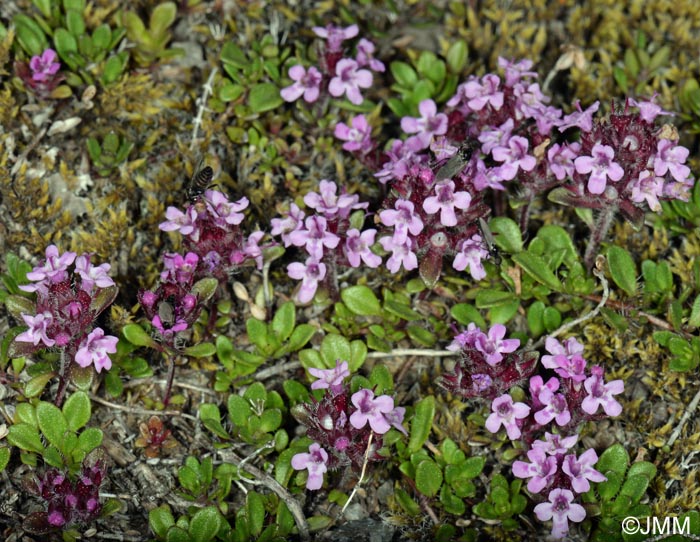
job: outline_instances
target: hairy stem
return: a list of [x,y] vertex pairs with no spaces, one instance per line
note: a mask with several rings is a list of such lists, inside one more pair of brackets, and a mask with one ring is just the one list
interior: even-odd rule
[[617,212],[617,206],[611,206],[601,211],[592,230],[592,235],[586,250],[584,257],[584,263],[587,269],[591,269],[598,252],[601,243],[606,236],[612,224],[614,218]]

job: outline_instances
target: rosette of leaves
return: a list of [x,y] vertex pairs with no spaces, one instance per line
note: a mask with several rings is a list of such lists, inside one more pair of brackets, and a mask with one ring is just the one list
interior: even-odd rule
[[105,177],[111,174],[121,164],[127,160],[129,154],[135,145],[124,138],[111,131],[103,139],[102,144],[94,137],[89,137],[87,141],[87,147],[90,158],[99,175]]
[[169,49],[168,44],[173,36],[170,29],[175,21],[177,13],[177,5],[173,2],[165,2],[155,7],[149,16],[148,27],[134,11],[125,11],[122,15],[122,23],[126,30],[126,34],[130,42],[135,43],[134,58],[140,67],[148,67],[157,62],[166,60],[175,56],[182,54],[183,50],[175,48]]

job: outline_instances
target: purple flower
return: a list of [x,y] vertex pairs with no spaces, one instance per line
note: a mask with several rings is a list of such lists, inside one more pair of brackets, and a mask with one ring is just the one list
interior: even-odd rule
[[342,381],[351,374],[348,369],[348,362],[344,361],[336,360],[336,367],[333,369],[328,369],[326,370],[314,368],[309,368],[308,371],[310,374],[318,379],[311,384],[311,389],[330,389],[332,393],[336,394],[342,391]]
[[604,192],[607,178],[614,182],[618,181],[624,176],[624,171],[620,165],[613,161],[614,156],[614,152],[613,148],[607,145],[597,144],[592,147],[592,156],[580,156],[575,159],[574,163],[576,171],[580,174],[590,174],[587,186],[589,191],[593,194],[601,194]]
[[443,113],[437,113],[437,108],[435,102],[430,99],[425,99],[420,102],[418,107],[421,117],[417,118],[411,117],[403,117],[401,120],[401,127],[404,132],[408,134],[412,134],[416,133],[422,149],[427,148],[430,144],[434,136],[442,135],[446,134],[448,125],[448,117]]
[[258,270],[263,270],[263,251],[259,244],[264,235],[264,231],[257,231],[250,234],[247,239],[244,246],[244,253],[246,257],[252,259],[256,262],[256,266]]
[[371,251],[371,246],[375,243],[376,229],[371,229],[361,232],[354,228],[346,231],[346,242],[344,247],[344,251],[349,263],[353,267],[360,267],[361,261],[371,268],[376,268],[382,263],[382,259]]
[[555,456],[566,453],[567,450],[574,446],[578,439],[577,435],[562,438],[562,435],[545,432],[545,440],[535,440],[531,445],[533,449],[537,448],[549,455]]
[[163,231],[178,231],[185,236],[190,236],[193,241],[197,241],[199,237],[199,233],[195,225],[198,215],[197,211],[194,206],[188,207],[184,213],[176,207],[171,206],[166,209],[166,221],[159,224],[159,228]]
[[356,60],[359,67],[364,67],[368,65],[373,70],[377,72],[385,72],[385,65],[380,61],[374,58],[373,54],[375,50],[375,45],[370,41],[362,37],[357,44]]
[[516,62],[500,57],[498,59],[498,64],[499,68],[503,69],[505,74],[505,84],[512,87],[524,77],[536,77],[539,75],[535,72],[529,71],[533,65],[533,61],[525,59]]
[[390,272],[397,273],[402,265],[405,270],[409,271],[418,267],[417,256],[412,250],[415,242],[409,238],[402,242],[396,242],[396,236],[391,237],[386,236],[379,239],[379,242],[385,250],[392,253],[388,260],[386,265]]
[[483,153],[490,154],[494,148],[506,145],[512,135],[512,131],[514,127],[514,120],[510,117],[508,120],[498,127],[486,127],[482,130],[477,138],[481,144],[481,149]]
[[486,272],[481,261],[489,257],[489,252],[485,249],[480,235],[476,234],[469,239],[464,240],[460,243],[459,250],[455,257],[453,264],[453,268],[458,271],[463,271],[469,265],[469,272],[475,280],[481,280],[486,276]]
[[47,329],[53,322],[53,317],[50,312],[46,311],[33,316],[21,313],[21,316],[25,323],[30,328],[15,337],[15,341],[22,342],[28,342],[33,343],[36,347],[40,342],[49,347],[55,345],[55,340],[47,336]]
[[39,56],[33,56],[30,61],[29,66],[32,73],[32,79],[37,82],[44,82],[52,78],[52,77],[60,68],[60,63],[56,61],[57,55],[55,51],[49,48],[48,48]]
[[[176,334],[187,329],[189,326],[186,320],[179,318],[171,323],[162,321],[160,314],[156,314],[151,321],[152,324],[162,337],[170,339]],[[165,327],[167,324],[169,327]]]
[[653,175],[651,171],[647,170],[641,171],[637,180],[632,184],[630,200],[636,203],[641,203],[646,201],[650,209],[655,212],[660,212],[662,208],[658,198],[663,196],[664,188],[664,178]]
[[387,413],[384,413],[384,418],[394,427],[401,432],[406,436],[409,436],[405,428],[402,424],[405,416],[405,407],[395,407],[393,410]]
[[107,263],[100,264],[99,266],[93,266],[90,262],[90,255],[84,254],[77,257],[75,261],[75,271],[81,276],[81,289],[90,294],[96,285],[100,288],[110,287],[115,285],[114,281],[107,274],[111,266]]
[[271,236],[281,235],[286,248],[292,244],[289,238],[289,234],[294,231],[301,230],[303,227],[303,221],[305,214],[295,203],[291,203],[289,212],[285,218],[275,218],[271,219]]
[[467,347],[474,347],[476,341],[479,336],[484,334],[481,329],[477,327],[475,323],[470,322],[466,330],[456,335],[453,341],[447,348],[447,350],[454,351],[458,351]]
[[344,28],[337,27],[331,24],[329,24],[324,27],[313,27],[313,30],[316,35],[327,40],[327,48],[330,53],[340,52],[342,41],[353,38],[358,35],[359,31],[358,26],[354,24],[348,27]]
[[193,279],[199,260],[198,255],[192,252],[188,252],[184,257],[180,254],[174,253],[166,253],[163,257],[163,262],[165,270],[161,274],[161,280],[168,282],[183,283],[188,283]]
[[586,513],[584,508],[580,505],[573,502],[574,496],[571,491],[566,489],[557,488],[550,491],[548,498],[549,502],[541,503],[535,506],[534,510],[539,520],[542,521],[553,520],[552,536],[558,539],[563,538],[569,531],[568,521],[581,522],[585,519]]
[[515,461],[512,466],[513,475],[519,478],[531,478],[527,486],[528,491],[532,493],[538,493],[544,489],[550,482],[552,477],[556,474],[558,465],[556,457],[548,456],[543,450],[536,448],[532,448],[526,453],[531,462]]
[[385,434],[391,427],[390,423],[383,414],[390,414],[394,409],[394,399],[387,395],[382,395],[375,398],[373,391],[368,389],[362,389],[352,395],[351,400],[356,409],[351,415],[349,419],[350,423],[355,429],[362,429],[369,422],[371,429],[378,434]]
[[568,144],[565,143],[561,145],[557,143],[553,144],[551,148],[547,151],[547,159],[549,168],[557,180],[561,181],[567,177],[571,177],[575,171],[574,160],[578,155],[580,148],[580,143],[575,142]]
[[104,331],[100,328],[95,328],[81,344],[75,356],[75,360],[80,366],[85,368],[94,363],[96,369],[98,373],[103,369],[108,370],[112,367],[112,363],[107,353],[116,353],[118,338],[113,336],[105,336]]
[[322,79],[321,73],[313,66],[307,70],[301,65],[295,65],[290,68],[288,72],[289,77],[295,82],[291,85],[280,90],[281,97],[288,102],[293,102],[303,95],[304,99],[307,103],[313,103],[318,99],[320,91],[320,86]]
[[385,209],[378,214],[382,224],[394,228],[394,243],[399,244],[403,243],[408,237],[409,233],[414,236],[418,235],[422,230],[424,225],[420,218],[414,211],[414,204],[410,201],[401,199],[397,199],[395,203],[395,209]]
[[452,107],[462,104],[467,107],[467,111],[480,111],[489,103],[496,112],[502,107],[504,98],[503,92],[499,90],[500,84],[500,78],[494,74],[489,74],[484,76],[481,82],[477,78],[472,78],[466,82],[459,85],[455,95],[447,102],[447,106]]
[[317,443],[312,443],[309,447],[309,453],[302,453],[296,454],[292,457],[291,462],[292,467],[297,470],[308,470],[308,476],[306,486],[307,490],[317,490],[321,488],[323,483],[323,474],[327,471],[328,453]]
[[581,382],[586,379],[585,372],[586,361],[582,356],[583,346],[573,337],[566,340],[563,345],[553,337],[547,337],[545,344],[545,348],[551,355],[543,355],[541,359],[543,366],[550,369],[554,369],[559,376],[571,379],[577,382]]
[[58,248],[54,245],[49,245],[46,249],[45,253],[46,259],[43,266],[34,267],[32,271],[27,274],[27,278],[32,281],[42,283],[38,285],[21,285],[18,287],[24,291],[31,292],[39,290],[48,283],[60,283],[67,279],[68,275],[67,270],[68,266],[72,264],[76,257],[76,253],[72,252],[67,252],[59,256]]
[[593,124],[592,116],[599,109],[599,101],[595,102],[584,111],[581,108],[580,102],[577,100],[575,104],[576,111],[564,117],[558,124],[558,128],[562,132],[571,127],[578,127],[581,131],[586,132],[591,131]]
[[335,137],[346,142],[342,146],[343,149],[351,152],[359,151],[364,155],[372,149],[371,134],[371,128],[364,115],[359,115],[352,118],[350,122],[352,128],[341,122],[336,125],[334,132]]
[[689,150],[682,146],[676,144],[676,142],[668,139],[659,139],[657,146],[657,153],[654,159],[654,173],[658,176],[662,176],[669,172],[674,179],[679,182],[684,182],[688,177],[690,173],[689,167],[684,164],[689,154]]
[[562,467],[562,471],[570,477],[572,489],[578,493],[584,493],[590,490],[590,485],[589,480],[593,482],[602,482],[608,479],[592,467],[599,460],[595,450],[589,449],[577,458],[574,453],[564,457]]
[[555,394],[552,390],[547,387],[543,387],[538,394],[538,400],[545,407],[535,413],[534,418],[539,425],[543,426],[554,420],[560,426],[565,426],[571,419],[571,414],[564,394],[559,393]]
[[633,98],[628,98],[628,102],[639,109],[639,115],[642,120],[650,124],[652,124],[657,115],[669,115],[673,113],[664,110],[653,101],[656,95],[651,100],[647,101],[638,101]]
[[434,214],[440,211],[440,223],[445,226],[455,226],[458,222],[454,209],[464,210],[468,209],[472,198],[470,194],[464,191],[454,192],[455,188],[455,183],[450,180],[435,184],[435,190],[436,196],[432,196],[425,199],[423,203],[423,209],[429,214]]
[[307,206],[315,210],[329,219],[333,219],[336,215],[342,218],[347,218],[353,209],[362,209],[367,207],[369,203],[359,203],[359,197],[356,195],[351,195],[344,193],[344,188],[341,192],[340,196],[336,196],[338,188],[335,182],[325,180],[321,180],[319,184],[319,193],[311,192],[304,196],[304,201]]
[[297,294],[297,298],[300,303],[308,303],[314,296],[318,287],[318,282],[324,279],[326,275],[326,265],[318,261],[312,257],[309,257],[304,264],[298,262],[294,262],[288,265],[287,269],[288,275],[292,278],[303,281]]
[[296,246],[304,246],[309,255],[318,260],[322,259],[324,252],[324,247],[329,248],[336,248],[340,241],[338,236],[329,231],[326,219],[320,216],[308,216],[305,221],[305,225],[306,229],[297,230],[289,234],[290,241]]
[[526,171],[532,171],[536,165],[536,161],[535,157],[527,154],[529,143],[526,138],[518,136],[512,136],[508,141],[506,146],[495,147],[492,152],[493,159],[503,163],[499,168],[500,177],[504,180],[512,180],[517,174],[519,169]]
[[215,190],[206,190],[205,195],[208,209],[218,225],[225,228],[225,224],[232,225],[237,225],[241,223],[245,217],[241,211],[245,210],[249,205],[249,201],[245,196],[235,202],[230,202],[225,194]]
[[503,360],[503,353],[510,353],[514,351],[520,346],[520,339],[510,339],[502,340],[506,332],[506,327],[501,324],[496,324],[490,328],[487,335],[483,333],[477,336],[474,345],[476,349],[484,354],[486,362],[492,366],[496,365]]
[[357,62],[351,59],[344,58],[339,60],[336,66],[336,77],[331,79],[328,89],[331,95],[337,97],[342,96],[344,93],[352,104],[358,105],[362,103],[363,98],[360,92],[360,88],[367,88],[371,87],[373,79],[371,71],[363,69],[358,69]]
[[584,387],[589,394],[582,401],[581,407],[587,414],[594,415],[597,411],[599,406],[602,406],[604,411],[607,416],[618,416],[622,410],[622,406],[612,397],[624,391],[624,385],[622,379],[614,380],[605,384],[603,378],[603,372],[602,368],[598,366],[594,366],[591,370],[592,375],[584,381]]
[[497,433],[501,425],[505,428],[509,439],[514,440],[518,439],[521,435],[521,431],[516,420],[525,418],[529,415],[530,407],[524,403],[520,402],[514,403],[512,398],[508,393],[494,399],[491,406],[492,412],[487,419],[485,423],[486,429],[493,433]]

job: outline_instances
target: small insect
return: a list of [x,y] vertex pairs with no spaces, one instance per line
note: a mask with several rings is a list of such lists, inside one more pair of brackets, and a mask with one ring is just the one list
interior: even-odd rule
[[501,262],[501,257],[498,249],[495,243],[494,238],[487,223],[483,218],[479,218],[479,224],[480,228],[483,238],[483,240],[489,253],[490,257],[496,266],[500,266]]
[[193,204],[200,200],[205,191],[208,189],[213,179],[213,169],[209,166],[199,169],[199,164],[189,183],[186,190],[186,196],[189,202]]
[[172,304],[167,301],[161,301],[158,306],[158,314],[161,321],[161,325],[165,328],[169,329],[172,328],[175,323],[175,317],[174,308]]
[[435,181],[440,181],[453,178],[463,171],[469,162],[476,147],[476,144],[472,141],[461,144],[457,151],[437,172],[435,177]]

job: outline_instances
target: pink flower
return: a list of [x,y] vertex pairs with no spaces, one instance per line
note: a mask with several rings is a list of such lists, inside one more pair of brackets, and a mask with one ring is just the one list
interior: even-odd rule
[[371,134],[371,127],[368,123],[364,115],[359,115],[352,118],[350,122],[352,128],[341,122],[336,125],[334,132],[335,137],[346,142],[342,146],[343,149],[351,152],[359,151],[364,154],[372,149]]
[[574,164],[574,160],[578,155],[581,145],[577,142],[573,142],[569,144],[565,143],[561,145],[557,143],[553,144],[551,148],[547,151],[547,159],[549,168],[557,180],[561,181],[567,177],[571,177],[575,171]]
[[159,229],[163,231],[178,231],[185,236],[190,236],[193,241],[199,240],[199,232],[195,225],[198,215],[197,211],[194,206],[189,206],[184,213],[176,207],[171,206],[166,209],[166,221],[159,224]]
[[558,465],[556,457],[547,456],[543,450],[536,448],[532,448],[526,453],[531,462],[515,461],[512,467],[513,475],[519,478],[531,478],[527,486],[528,491],[532,493],[538,493],[544,489],[550,482],[552,477],[556,474]]
[[375,398],[374,392],[368,389],[362,389],[352,395],[351,400],[353,404],[357,409],[351,415],[349,419],[351,425],[357,429],[362,429],[368,422],[372,430],[379,434],[383,434],[390,430],[391,425],[384,415],[391,413],[394,409],[394,399],[387,395],[382,395]]
[[362,103],[363,98],[360,92],[360,88],[367,88],[371,87],[373,79],[372,73],[368,70],[358,68],[357,62],[351,59],[344,58],[339,60],[336,66],[336,77],[331,79],[328,89],[331,95],[337,97],[342,96],[344,93],[352,104],[358,105]]
[[293,102],[303,95],[304,99],[307,103],[313,103],[318,99],[320,91],[320,86],[322,79],[321,73],[313,66],[307,70],[301,65],[295,65],[290,68],[288,72],[289,77],[295,82],[291,85],[280,90],[281,97],[288,102]]
[[567,455],[564,459],[562,466],[562,471],[570,477],[572,489],[578,493],[584,493],[590,490],[590,485],[589,480],[593,482],[602,482],[608,480],[605,476],[593,468],[593,467],[599,459],[594,449],[590,449],[585,452],[577,459],[574,454]]
[[385,65],[380,61],[374,58],[373,54],[375,50],[375,45],[370,41],[362,37],[357,44],[356,60],[359,67],[364,67],[368,65],[373,70],[377,72],[385,72]]
[[302,453],[296,454],[292,457],[291,462],[292,467],[297,470],[308,470],[308,476],[306,486],[307,490],[317,490],[321,488],[323,483],[323,474],[327,471],[328,453],[317,443],[312,443],[309,447],[309,453]]
[[475,280],[480,280],[487,276],[482,261],[489,257],[489,252],[485,249],[480,235],[476,234],[469,239],[462,240],[459,246],[459,251],[456,255],[453,264],[453,268],[458,271],[462,271],[469,267],[469,272]]
[[191,281],[196,270],[199,260],[199,256],[192,252],[188,252],[184,257],[180,254],[176,253],[166,253],[163,257],[163,262],[165,270],[161,274],[161,280],[166,281],[180,283],[187,283]]
[[326,370],[314,368],[309,368],[308,371],[310,374],[318,379],[311,384],[311,389],[329,389],[335,394],[339,393],[342,389],[342,383],[344,379],[350,375],[347,361],[336,360],[336,367],[333,369],[328,369]]
[[394,243],[399,244],[403,243],[408,237],[409,233],[414,236],[418,235],[423,229],[423,223],[419,216],[414,212],[414,204],[410,201],[397,198],[394,209],[386,209],[378,214],[382,224],[390,227],[394,227]]
[[290,277],[302,281],[300,288],[297,294],[297,298],[300,303],[306,303],[312,300],[318,287],[318,283],[326,277],[326,265],[316,260],[312,257],[309,257],[304,264],[298,262],[294,262],[288,265],[287,272]]
[[215,223],[224,228],[226,224],[231,225],[237,225],[241,223],[245,217],[241,212],[249,206],[249,200],[245,197],[240,198],[237,202],[230,202],[227,196],[220,192],[215,190],[208,190],[204,193],[209,214],[214,218]]
[[417,255],[412,250],[414,246],[414,241],[409,238],[402,242],[397,242],[396,237],[385,236],[379,239],[379,242],[385,250],[392,253],[386,264],[389,271],[393,273],[397,273],[403,264],[404,269],[408,271],[412,270],[418,267]]
[[614,152],[613,148],[607,145],[597,144],[592,147],[591,156],[579,156],[574,161],[576,171],[581,174],[586,174],[590,173],[587,186],[588,190],[593,194],[601,194],[604,192],[607,178],[614,182],[618,181],[624,176],[624,171],[620,165],[613,161],[614,156]]
[[27,278],[32,281],[42,283],[39,285],[22,285],[18,287],[24,291],[31,292],[39,290],[43,284],[52,283],[54,284],[62,282],[68,278],[67,268],[75,261],[76,253],[72,252],[66,252],[59,256],[58,248],[54,245],[49,245],[45,250],[46,259],[43,266],[34,267],[32,271],[27,274]]
[[535,440],[531,445],[533,449],[537,448],[545,452],[546,454],[554,456],[566,453],[567,450],[574,446],[578,439],[578,435],[574,435],[562,438],[562,435],[545,432],[545,440]]
[[359,31],[358,25],[354,24],[348,27],[344,28],[337,27],[331,24],[329,24],[324,27],[313,27],[313,32],[318,36],[327,40],[328,52],[333,53],[341,51],[341,43],[346,40],[353,38],[358,35]]
[[303,229],[303,220],[306,214],[294,203],[290,203],[290,209],[285,218],[273,218],[271,221],[271,235],[276,236],[281,235],[286,248],[292,244],[289,235],[291,232]]
[[487,335],[483,333],[477,336],[474,345],[476,349],[484,354],[486,362],[492,366],[496,365],[503,360],[503,353],[510,353],[514,351],[520,346],[520,339],[508,339],[502,340],[506,332],[506,327],[501,324],[496,324],[490,328]]
[[595,102],[584,111],[581,108],[580,102],[577,100],[575,105],[576,111],[564,117],[558,124],[558,128],[562,132],[568,128],[573,127],[577,127],[584,132],[588,132],[592,129],[593,123],[593,114],[599,109],[599,101]]
[[655,212],[660,212],[662,208],[658,198],[664,195],[664,178],[653,175],[651,171],[647,170],[643,170],[636,181],[632,184],[630,200],[636,203],[641,203],[646,201],[650,209]]
[[458,222],[454,209],[464,210],[468,209],[472,198],[468,192],[463,191],[455,192],[455,183],[450,180],[435,184],[435,191],[436,195],[426,198],[423,203],[423,209],[429,214],[434,214],[440,211],[440,223],[445,226],[455,226]]
[[56,61],[57,55],[55,51],[49,48],[48,48],[39,56],[33,56],[30,61],[29,66],[32,73],[32,80],[39,82],[44,82],[50,79],[60,68],[60,63]]
[[46,311],[35,316],[25,314],[21,314],[23,320],[30,328],[15,337],[15,341],[22,342],[28,342],[33,343],[36,347],[40,342],[49,347],[55,345],[55,340],[47,336],[47,329],[53,322],[53,317],[50,312]]
[[537,504],[534,509],[535,513],[540,521],[553,520],[552,536],[557,539],[562,538],[567,534],[569,530],[568,521],[581,522],[585,519],[586,514],[585,510],[581,505],[573,503],[574,497],[573,493],[569,490],[557,488],[550,491],[548,498],[548,502]]
[[505,427],[509,440],[515,440],[521,437],[521,431],[517,424],[517,420],[526,418],[529,415],[530,407],[524,403],[520,402],[514,403],[512,398],[508,393],[494,399],[491,406],[492,412],[487,419],[485,423],[486,429],[493,433],[497,433],[501,426]]
[[657,146],[657,153],[654,159],[654,172],[656,176],[664,176],[668,171],[677,182],[684,182],[690,174],[690,168],[684,164],[689,154],[689,150],[685,147],[676,144],[676,142],[668,139],[659,139]]
[[110,358],[107,353],[116,353],[118,338],[113,336],[105,336],[104,331],[100,328],[95,328],[81,344],[75,356],[75,361],[82,367],[87,367],[94,363],[96,369],[98,373],[103,369],[108,370],[113,366]]
[[306,229],[297,230],[289,234],[290,241],[296,246],[304,246],[309,254],[311,256],[319,260],[323,257],[324,251],[324,247],[332,249],[337,247],[340,241],[339,237],[328,230],[328,224],[326,219],[320,216],[315,215],[306,218],[305,223]]
[[95,285],[101,288],[111,287],[115,285],[114,281],[107,274],[111,267],[109,263],[105,263],[95,266],[90,263],[90,255],[84,254],[75,259],[75,271],[81,276],[81,289],[90,294],[93,290]]
[[304,197],[304,203],[310,208],[314,209],[325,217],[329,219],[333,218],[337,215],[342,218],[348,217],[351,210],[366,208],[369,203],[359,203],[359,196],[346,194],[344,187],[341,191],[341,195],[337,195],[338,187],[335,182],[322,179],[319,184],[319,192],[309,192]]
[[353,267],[360,267],[361,261],[371,268],[376,268],[381,264],[382,259],[371,251],[371,246],[375,243],[376,229],[371,229],[361,232],[354,228],[346,231],[346,242],[344,247],[344,251],[349,263]]
[[401,127],[404,132],[408,134],[412,134],[416,133],[421,144],[419,148],[427,148],[430,144],[434,136],[442,135],[446,134],[448,125],[448,117],[443,113],[437,113],[437,107],[434,101],[430,99],[425,99],[420,102],[418,108],[421,116],[417,118],[407,116],[401,119]]
[[624,384],[622,380],[614,380],[605,384],[603,377],[603,372],[602,368],[598,366],[594,366],[591,370],[592,376],[586,379],[584,383],[584,387],[588,393],[581,403],[581,408],[587,413],[591,415],[595,414],[601,405],[604,411],[607,416],[618,416],[622,410],[622,406],[612,397],[624,391]]
[[527,154],[529,143],[526,138],[518,136],[511,136],[505,146],[495,147],[492,152],[493,159],[503,163],[499,168],[499,175],[504,180],[512,180],[517,174],[519,169],[526,171],[532,171],[536,165],[536,161],[535,157]]

